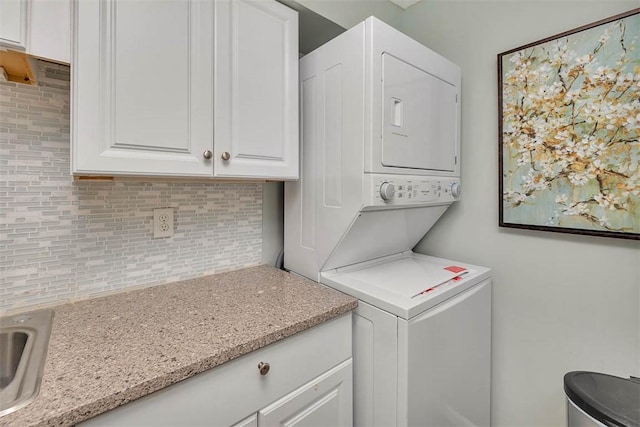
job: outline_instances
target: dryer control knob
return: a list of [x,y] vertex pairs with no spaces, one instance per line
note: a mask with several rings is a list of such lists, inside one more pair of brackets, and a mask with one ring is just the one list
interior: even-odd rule
[[461,193],[461,185],[455,182],[453,184],[452,182],[450,189],[451,195],[455,198],[456,198],[460,197]]
[[386,201],[393,199],[395,193],[395,189],[394,185],[388,182],[383,182],[380,187],[380,195],[383,200]]

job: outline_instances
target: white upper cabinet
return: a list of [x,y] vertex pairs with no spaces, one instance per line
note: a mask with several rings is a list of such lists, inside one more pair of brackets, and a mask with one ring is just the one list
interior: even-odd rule
[[28,26],[27,53],[34,56],[58,62],[69,64],[71,59],[71,0],[29,0],[28,15]]
[[80,174],[212,176],[211,162],[203,157],[204,151],[212,149],[213,135],[213,2],[175,0],[163,2],[102,0],[98,1],[79,1],[75,2],[72,77],[73,92],[72,121],[73,173]]
[[27,0],[0,0],[0,44],[11,49],[26,50],[27,26],[27,9],[28,7]]
[[295,179],[298,175],[297,89],[297,13],[273,0],[246,1],[242,0],[197,1],[173,0],[154,2],[118,0],[76,1],[74,16],[72,132],[73,159],[72,172],[79,175],[119,175]]
[[[235,176],[252,175],[258,170],[264,177],[279,177],[298,178],[298,26],[297,13],[275,1],[264,1],[231,0],[216,2],[216,47],[215,127],[216,163],[214,171],[216,176]],[[226,151],[231,158],[226,161],[221,157]]]
[[71,39],[71,0],[0,0],[0,43],[5,49],[20,51],[30,55],[61,63],[70,63]]

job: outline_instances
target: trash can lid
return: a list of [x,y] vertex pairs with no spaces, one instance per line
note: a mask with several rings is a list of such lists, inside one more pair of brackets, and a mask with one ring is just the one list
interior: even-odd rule
[[584,371],[573,371],[564,375],[564,389],[566,394],[571,400],[575,404],[592,417],[607,425],[631,427],[640,427],[640,383],[636,378],[626,379],[606,374]]

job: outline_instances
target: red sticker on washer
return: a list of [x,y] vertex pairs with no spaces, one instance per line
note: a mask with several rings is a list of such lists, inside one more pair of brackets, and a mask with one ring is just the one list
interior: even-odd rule
[[462,267],[456,266],[451,266],[443,268],[454,273],[458,273],[462,272],[466,270],[467,269]]

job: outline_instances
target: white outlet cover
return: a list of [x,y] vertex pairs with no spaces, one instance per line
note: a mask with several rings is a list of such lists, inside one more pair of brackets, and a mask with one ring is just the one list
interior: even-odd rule
[[153,210],[153,238],[164,238],[173,236],[174,232],[174,208],[157,208]]

